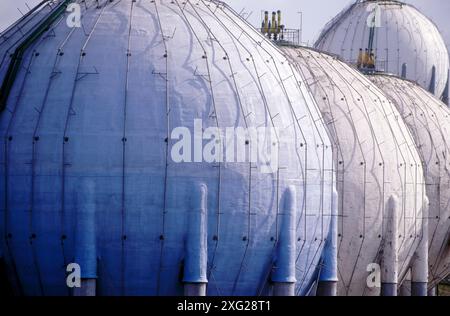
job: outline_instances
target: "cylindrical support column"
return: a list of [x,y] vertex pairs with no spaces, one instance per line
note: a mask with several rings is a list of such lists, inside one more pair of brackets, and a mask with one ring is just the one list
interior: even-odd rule
[[436,66],[433,66],[431,70],[431,76],[429,88],[429,92],[433,94],[435,94],[436,88]]
[[411,296],[427,296],[428,286],[428,261],[429,231],[428,227],[429,211],[429,200],[425,196],[423,208],[422,229],[422,235],[419,244],[418,248],[416,250],[412,267],[411,272],[412,270],[411,287]]
[[338,243],[338,193],[334,189],[331,211],[330,231],[329,232],[323,256],[323,264],[320,275],[317,291],[317,296],[337,296],[337,288],[338,276],[337,265]]
[[297,209],[296,202],[296,190],[294,186],[289,186],[284,193],[282,212],[278,215],[281,217],[281,227],[277,247],[277,254],[271,278],[274,283],[273,290],[273,296],[295,296],[296,272],[296,213]]
[[388,201],[386,224],[386,228],[383,251],[381,270],[381,296],[397,296],[398,272],[398,217],[399,207],[398,196],[392,195]]
[[76,296],[96,296],[97,264],[96,233],[96,215],[95,184],[92,179],[87,178],[82,181],[78,190],[77,199],[77,212],[75,236],[75,262],[80,266],[81,282],[81,288],[74,288],[73,295]]
[[407,77],[407,64],[405,63],[403,63],[402,66],[401,78],[406,79]]
[[207,274],[207,225],[206,221],[207,213],[207,186],[201,182],[194,185],[190,210],[188,212],[188,228],[185,248],[186,252],[183,275],[184,289],[185,296],[206,296]]

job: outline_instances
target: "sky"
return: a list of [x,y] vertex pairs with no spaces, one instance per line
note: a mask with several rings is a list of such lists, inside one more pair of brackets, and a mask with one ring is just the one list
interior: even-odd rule
[[[222,0],[226,2],[238,12],[242,12],[243,16],[247,18],[250,23],[256,26],[260,26],[261,22],[261,11],[271,11],[282,10],[284,23],[287,27],[296,29],[300,28],[301,15],[303,20],[302,39],[304,43],[312,45],[326,23],[330,20],[344,8],[355,0],[250,0]],[[450,10],[450,0],[404,0],[405,2],[413,4],[436,23],[443,34],[448,46],[450,45],[450,20],[448,17]],[[21,16],[21,12],[24,13],[28,12],[27,5],[32,8],[42,0],[0,0],[0,32]]]

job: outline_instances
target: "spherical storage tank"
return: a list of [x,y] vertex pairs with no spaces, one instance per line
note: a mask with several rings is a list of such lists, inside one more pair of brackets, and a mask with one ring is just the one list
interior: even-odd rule
[[433,92],[436,96],[441,97],[447,84],[449,64],[448,52],[443,39],[436,26],[413,6],[397,1],[389,1],[357,0],[327,24],[315,44],[316,48],[341,56],[344,60],[353,64],[358,64],[360,52],[365,53],[366,49],[374,54],[376,70],[405,77],[418,83],[424,88]]
[[[1,253],[14,291],[27,295],[71,294],[66,284],[66,266],[73,262],[80,265],[84,294],[113,295],[177,295],[183,293],[217,295],[257,295],[273,293],[305,295],[309,293],[320,269],[336,202],[331,145],[319,111],[300,76],[277,49],[224,4],[216,1],[145,0],[131,1],[76,1],[81,11],[81,27],[68,27],[77,21],[64,10],[69,1],[47,2],[45,7],[26,16],[3,35],[1,47],[3,52],[1,101],[8,97],[0,117],[1,145],[1,216],[2,242]],[[247,157],[257,149],[257,160],[234,160],[230,147]],[[228,128],[242,130],[244,137],[229,137]],[[26,24],[28,28],[21,33],[20,27]]]
[[334,56],[307,48],[285,47],[284,51],[305,79],[317,101],[332,138],[336,169],[337,185],[339,201],[338,237],[338,295],[380,295],[380,288],[369,281],[371,272],[378,271],[376,265],[381,266],[382,295],[396,295],[397,287],[411,266],[417,267],[416,256],[424,256],[421,246],[423,225],[422,219],[426,206],[426,200],[422,166],[414,141],[395,107],[379,89],[360,73]]
[[412,82],[389,75],[371,75],[370,79],[382,89],[393,101],[408,126],[411,130],[422,158],[426,179],[427,196],[430,202],[429,207],[428,224],[429,236],[428,240],[429,246],[429,288],[434,287],[443,279],[450,274],[450,163],[449,158],[450,142],[449,138],[450,132],[450,111],[447,106],[419,86]]

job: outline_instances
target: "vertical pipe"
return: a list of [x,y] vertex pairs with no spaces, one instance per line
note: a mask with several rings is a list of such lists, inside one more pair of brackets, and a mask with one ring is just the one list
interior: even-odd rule
[[317,292],[317,296],[336,296],[337,292],[337,283],[338,279],[337,268],[337,249],[338,229],[337,225],[338,207],[338,195],[335,189],[333,193],[332,209],[330,225],[330,230],[328,236],[326,245],[324,250],[323,259],[323,265],[320,274],[318,287]]
[[277,248],[277,255],[271,279],[274,283],[273,292],[273,296],[295,296],[296,272],[296,213],[297,209],[296,202],[296,190],[294,186],[289,186],[284,193],[282,212],[279,214],[281,218],[281,226]]
[[404,79],[408,78],[407,77],[407,64],[405,63],[402,64],[402,68],[401,77]]
[[82,181],[78,191],[77,200],[77,212],[75,236],[75,263],[79,264],[81,271],[81,288],[74,288],[73,295],[76,296],[96,296],[97,262],[96,235],[96,212],[95,189],[95,184],[92,179],[87,178]]
[[419,244],[415,254],[415,258],[412,266],[411,293],[412,296],[427,296],[428,280],[428,250],[429,242],[428,238],[429,234],[428,226],[429,210],[429,200],[425,196],[423,208],[422,231],[422,237]]
[[381,296],[397,296],[398,270],[398,217],[399,207],[398,196],[393,195],[389,198],[387,210],[386,229],[382,258],[381,289]]
[[207,274],[207,227],[206,223],[207,207],[207,186],[201,182],[194,185],[190,209],[188,212],[188,228],[185,249],[186,247],[186,254],[184,266],[183,280],[184,286],[184,292],[185,296],[206,296]]
[[338,274],[337,270],[338,238],[338,194],[336,190],[333,191],[333,196],[331,212],[330,230],[329,233],[324,251],[323,260],[323,266],[321,270],[317,291],[317,296],[337,296],[337,290]]
[[281,27],[282,23],[281,25],[282,19],[281,10],[278,10],[277,13],[278,20],[277,27],[277,33],[278,35],[281,31]]
[[269,31],[269,12],[267,11],[265,11],[264,16],[264,22],[263,33],[266,35],[268,35]]
[[432,68],[432,73],[429,88],[429,92],[433,94],[435,94],[436,84],[436,68],[434,65]]
[[276,40],[276,31],[277,27],[276,16],[276,12],[272,12],[272,21],[270,33],[274,35],[274,39]]

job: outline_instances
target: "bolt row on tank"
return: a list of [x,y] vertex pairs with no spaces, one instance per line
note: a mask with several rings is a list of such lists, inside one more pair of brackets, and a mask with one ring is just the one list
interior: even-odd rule
[[[0,235],[0,261],[11,293],[18,295],[215,295],[220,296],[299,295],[426,295],[449,273],[450,171],[449,151],[450,111],[439,99],[445,97],[449,58],[437,28],[415,9],[395,1],[356,1],[327,26],[313,49],[290,44],[280,11],[265,15],[258,31],[225,3],[214,0],[99,0],[45,0],[0,35]],[[79,271],[80,281],[74,288],[67,281],[72,268]],[[424,53],[414,44],[429,37],[435,41]],[[408,33],[402,21],[421,23]],[[81,28],[69,23],[77,12]],[[210,160],[203,158],[193,143],[204,149]],[[379,32],[394,33],[395,26],[398,34],[386,39]],[[414,49],[414,57],[402,53]],[[235,153],[242,159],[227,159]],[[401,40],[414,33],[410,42]]]

